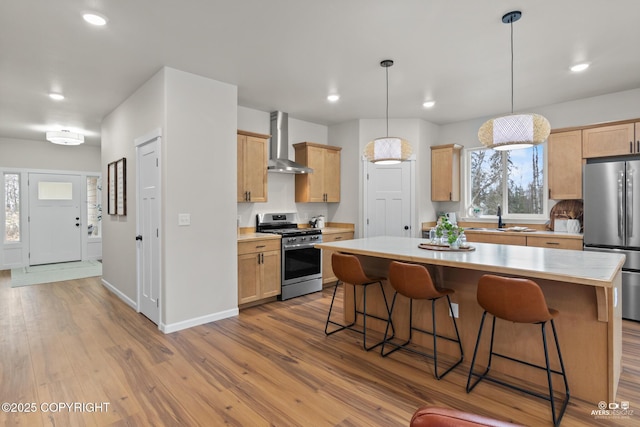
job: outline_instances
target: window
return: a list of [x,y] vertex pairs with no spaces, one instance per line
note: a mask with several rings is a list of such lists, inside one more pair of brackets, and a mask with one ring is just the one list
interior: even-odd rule
[[21,242],[20,211],[20,174],[4,173],[4,180],[5,208],[5,232],[4,241],[8,243]]
[[101,224],[102,216],[101,193],[101,178],[94,176],[87,176],[86,180],[87,190],[87,215],[88,233],[89,237],[101,237]]
[[502,215],[514,218],[531,219],[545,219],[547,201],[545,190],[545,156],[544,143],[530,148],[507,151],[498,151],[484,148],[467,150],[466,156],[468,176],[467,183],[466,202],[470,213],[474,211],[477,216],[495,216],[499,205],[502,210]]

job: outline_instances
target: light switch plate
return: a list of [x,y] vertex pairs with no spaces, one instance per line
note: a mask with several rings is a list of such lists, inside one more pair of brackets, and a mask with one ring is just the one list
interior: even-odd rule
[[181,226],[189,226],[190,224],[190,214],[186,213],[180,213],[178,216],[178,225]]

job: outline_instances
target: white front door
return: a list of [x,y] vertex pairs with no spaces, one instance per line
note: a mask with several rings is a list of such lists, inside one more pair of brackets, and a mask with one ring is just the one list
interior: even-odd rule
[[65,175],[30,173],[28,178],[29,194],[29,265],[34,265],[82,260],[82,237],[81,233],[84,227],[81,217],[81,208],[80,204],[81,192],[81,177],[77,175]]
[[392,165],[376,165],[367,161],[366,174],[366,184],[367,203],[365,211],[365,237],[370,237],[386,235],[391,236],[401,236],[408,237],[412,236],[411,188],[413,164],[410,160]]
[[138,146],[136,151],[137,159],[137,195],[138,205],[137,234],[138,306],[139,311],[158,325],[160,318],[160,262],[160,173],[159,162],[160,138],[156,138],[150,141]]

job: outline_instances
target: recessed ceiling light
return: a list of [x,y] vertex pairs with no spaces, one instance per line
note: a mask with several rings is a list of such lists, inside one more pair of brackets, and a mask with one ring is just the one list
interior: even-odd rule
[[64,95],[63,95],[59,93],[49,93],[49,96],[51,99],[59,101],[65,99]]
[[430,108],[434,106],[435,105],[435,101],[426,101],[423,103],[423,107],[428,108]]
[[571,67],[571,71],[574,72],[580,72],[585,70],[590,67],[588,66],[591,64],[587,63],[580,63],[582,64],[577,64]]
[[107,18],[101,15],[93,13],[87,13],[83,14],[83,19],[87,22],[93,25],[98,26],[102,26],[106,25],[107,21]]
[[340,99],[340,95],[336,94],[332,94],[327,96],[327,100],[331,102],[336,102]]

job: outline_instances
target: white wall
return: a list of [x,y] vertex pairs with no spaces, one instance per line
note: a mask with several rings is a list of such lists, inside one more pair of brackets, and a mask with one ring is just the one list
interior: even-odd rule
[[[165,71],[166,127],[163,151],[163,174],[164,238],[163,243],[165,274],[165,313],[163,317],[167,330],[174,330],[237,314],[237,259],[236,206],[237,146],[236,141],[237,119],[237,90],[235,86],[166,67]],[[190,213],[191,226],[178,226],[178,213]]]
[[[312,217],[321,214],[327,216],[327,219],[332,220],[328,215],[328,203],[295,203],[295,174],[274,173],[270,172],[268,176],[268,201],[264,203],[237,203],[238,215],[240,227],[255,227],[256,214],[270,212],[298,212],[301,223],[305,222]],[[289,116],[289,144],[288,157],[292,160],[296,159],[293,144],[300,142],[313,142],[321,144],[335,145],[328,139],[328,130],[326,126],[296,119]],[[244,107],[238,107],[238,129],[253,132],[270,135],[270,112],[264,112]]]
[[[136,305],[137,292],[136,273],[136,193],[134,140],[157,128],[162,129],[162,178],[161,238],[162,242],[161,329],[169,332],[237,314],[237,253],[235,186],[236,166],[237,90],[235,86],[169,68],[163,68],[103,120],[102,132],[102,155],[104,164],[122,157],[127,157],[127,216],[106,216],[104,234],[103,279],[110,288],[132,306]],[[179,227],[177,219],[179,213],[191,213],[191,225]]]
[[358,220],[361,211],[360,200],[360,193],[361,175],[360,171],[361,155],[362,151],[359,145],[359,121],[355,120],[329,127],[329,139],[332,145],[341,147],[341,199],[340,203],[330,203],[328,207],[328,220],[335,222],[356,224],[355,235],[359,235],[361,227]]
[[[136,262],[136,204],[135,155],[134,140],[156,128],[165,129],[164,70],[160,70],[103,120],[101,132],[102,150],[102,175],[107,178],[107,164],[123,157],[127,159],[126,183],[127,205],[127,216],[108,215],[105,210],[103,216],[103,281],[118,295],[129,304],[136,307],[137,301]],[[107,192],[103,191],[102,205],[107,206]]]
[[44,140],[44,133],[43,140],[39,141],[7,138],[0,138],[0,167],[30,169],[35,169],[69,171],[89,171],[96,172],[101,170],[101,147],[85,144],[78,146],[65,146],[53,144]]

